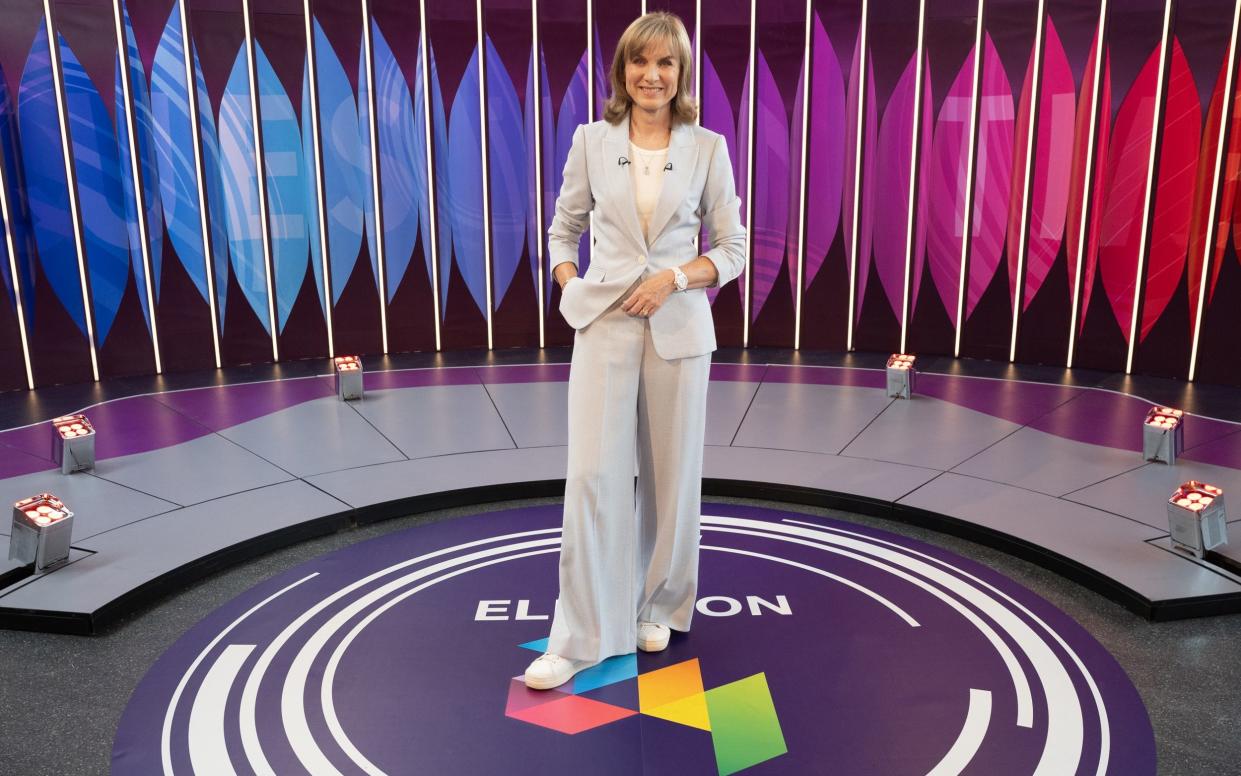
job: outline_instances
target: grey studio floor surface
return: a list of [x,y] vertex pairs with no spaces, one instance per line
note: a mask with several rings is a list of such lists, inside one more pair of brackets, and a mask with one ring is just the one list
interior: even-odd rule
[[[159,655],[203,616],[263,580],[332,550],[417,524],[517,506],[556,503],[557,499],[534,499],[436,511],[349,530],[276,551],[220,573],[127,618],[94,638],[0,630],[0,773],[24,776],[108,773],[113,735],[132,690]],[[986,564],[1049,600],[1087,628],[1121,663],[1140,692],[1150,714],[1155,732],[1160,775],[1241,774],[1241,615],[1161,623],[1148,622],[1100,596],[1039,567],[969,541],[883,520],[801,505],[713,497],[709,501],[757,505],[836,518],[884,529],[936,545]]]

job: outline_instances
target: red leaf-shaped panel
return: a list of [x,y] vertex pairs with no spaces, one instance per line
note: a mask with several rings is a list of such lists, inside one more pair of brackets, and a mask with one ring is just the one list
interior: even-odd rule
[[[1227,74],[1227,60],[1225,59],[1217,76],[1203,129],[1201,151],[1199,155],[1190,223],[1187,255],[1189,318],[1191,329],[1196,323],[1205,247],[1213,193],[1220,198],[1228,187],[1227,183],[1217,192],[1213,192],[1216,164],[1219,149],[1221,113],[1223,109]],[[1226,239],[1227,220],[1223,220],[1218,226],[1222,233],[1217,235],[1215,255],[1222,250]],[[1230,198],[1228,202],[1221,202],[1221,213],[1227,213],[1231,206]],[[1235,195],[1235,180],[1231,192]]]
[[1111,124],[1106,111],[1111,102],[1110,52],[1104,52],[1104,69],[1100,91],[1097,138],[1094,150],[1095,164],[1091,200],[1095,205],[1091,208],[1086,245],[1085,263],[1080,300],[1079,331],[1084,327],[1098,265],[1100,234],[1102,226],[1102,202],[1105,189],[1105,170],[1111,143]]
[[1179,41],[1174,38],[1172,42],[1170,71],[1168,77],[1150,247],[1139,341],[1144,339],[1167,306],[1184,271],[1201,131],[1201,109],[1196,84]]
[[1006,243],[1010,307],[1016,297],[1019,256],[1023,210],[1025,206],[1025,170],[1030,134],[1030,119],[1032,83],[1036,52],[1032,49],[1027,65],[1019,98],[1015,127],[1011,187],[1009,201]]
[[1150,151],[1154,126],[1155,93],[1157,88],[1159,53],[1158,47],[1149,56],[1120,106],[1113,128],[1113,140],[1108,154],[1099,255],[1100,271],[1111,309],[1127,342],[1129,338],[1143,217],[1142,213],[1148,182]]
[[928,194],[928,257],[932,280],[954,326],[957,322],[957,299],[963,236],[965,232],[965,199],[968,183],[967,177],[969,130],[972,120],[972,88],[975,57],[972,50],[957,74],[940,109],[934,132],[933,144],[926,155],[932,160],[926,185]]

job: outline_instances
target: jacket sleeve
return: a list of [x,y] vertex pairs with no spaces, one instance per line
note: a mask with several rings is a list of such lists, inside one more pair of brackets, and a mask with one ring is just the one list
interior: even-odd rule
[[737,195],[727,145],[722,136],[717,135],[713,149],[700,206],[703,223],[707,230],[710,249],[703,254],[717,267],[718,279],[713,286],[722,286],[739,276],[744,270],[746,259],[746,227],[742,225],[740,218],[740,199]]
[[588,177],[585,143],[585,125],[579,125],[575,130],[563,172],[561,188],[556,202],[555,213],[548,231],[548,251],[551,269],[564,262],[571,262],[577,267],[580,238],[589,225],[589,214],[594,204]]

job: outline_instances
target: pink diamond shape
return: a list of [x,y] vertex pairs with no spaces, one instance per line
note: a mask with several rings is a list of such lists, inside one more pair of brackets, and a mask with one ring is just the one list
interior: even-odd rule
[[[505,713],[510,716],[517,712],[566,697],[570,694],[567,689],[555,688],[548,690],[534,690],[527,687],[522,676],[511,678]],[[561,686],[567,688],[568,684]]]
[[571,735],[601,726],[636,714],[637,712],[579,696],[568,695],[551,701],[512,712],[506,712],[507,716],[532,724],[538,725]]

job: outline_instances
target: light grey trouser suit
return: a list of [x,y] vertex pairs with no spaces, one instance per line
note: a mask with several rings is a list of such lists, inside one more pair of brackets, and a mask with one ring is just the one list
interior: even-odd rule
[[[547,651],[572,659],[595,661],[636,651],[637,620],[659,622],[679,631],[689,630],[697,593],[701,482],[710,353],[666,362],[654,352],[647,318],[629,317],[620,307],[628,291],[597,319],[576,333],[568,389],[568,462],[559,571],[560,594],[555,606]],[[635,455],[639,474],[636,494],[633,480]]]

